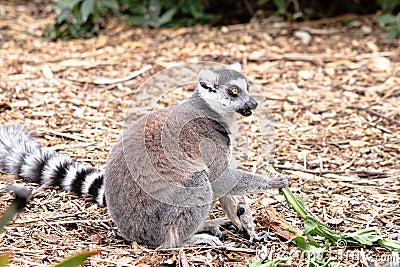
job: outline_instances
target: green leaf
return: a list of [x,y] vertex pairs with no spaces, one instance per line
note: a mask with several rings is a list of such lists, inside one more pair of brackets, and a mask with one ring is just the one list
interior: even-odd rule
[[368,228],[360,230],[359,230],[353,233],[344,233],[342,237],[346,240],[353,240],[353,241],[358,243],[363,246],[367,245],[370,246],[372,245],[379,240],[383,238],[378,228],[376,227],[370,227],[372,228]]
[[68,9],[70,9],[77,5],[82,0],[59,0],[54,6],[55,8],[60,10],[62,11]]
[[130,18],[126,20],[126,23],[134,25],[146,25],[148,24],[148,20],[143,16],[130,16],[132,17],[128,17]]
[[94,8],[95,0],[84,0],[81,6],[81,10],[80,8],[81,14],[81,18],[83,23],[86,22],[90,14],[94,13]]
[[172,8],[167,11],[158,19],[158,23],[160,26],[165,24],[169,22],[175,14],[177,9],[176,8]]
[[394,10],[396,7],[396,6],[400,4],[400,1],[398,0],[377,0],[378,4],[380,5],[383,10],[390,11]]
[[387,239],[381,239],[377,241],[378,244],[390,250],[391,251],[400,252],[400,242],[398,241],[391,240]]
[[304,220],[304,235],[307,235],[314,231],[319,226],[319,222],[314,218],[310,216],[306,216],[306,218]]
[[305,237],[303,236],[297,236],[292,239],[292,241],[296,243],[296,244],[301,251],[306,250],[308,247],[308,245]]
[[57,16],[56,20],[56,24],[60,24],[65,21],[66,21],[66,20],[71,13],[72,12],[68,9],[65,10],[64,10]]
[[307,261],[307,265],[305,266],[313,266],[317,267],[318,266],[331,266],[330,260],[327,256],[326,258],[325,255],[328,251],[328,246],[321,247],[316,243],[312,241],[307,241],[307,239],[303,236],[298,236],[292,239],[292,241],[294,241],[299,248],[299,250],[303,252],[302,253]]
[[279,11],[284,11],[285,9],[286,1],[284,0],[273,0],[273,1],[278,8]]
[[13,184],[14,185],[8,185],[5,190],[10,192],[14,192],[15,196],[15,198],[12,203],[6,210],[2,217],[0,219],[0,231],[14,218],[16,214],[24,208],[31,197],[31,191],[24,187]]
[[0,267],[6,267],[9,261],[10,257],[8,254],[4,254],[6,255],[0,255]]
[[392,24],[397,22],[397,20],[396,16],[389,14],[384,14],[377,18],[376,21],[379,25],[383,27],[389,24]]
[[98,254],[98,252],[93,252],[85,252],[77,255],[65,260],[58,264],[53,267],[74,267],[82,265],[87,258],[94,255]]
[[343,238],[340,232],[336,232],[332,231],[323,223],[317,219],[309,215],[307,215],[307,216],[304,220],[304,235],[309,235],[316,234],[327,239],[332,243],[336,243],[338,240]]
[[293,194],[294,197],[298,205],[304,210],[305,210],[305,206],[304,202],[303,202],[298,194]]
[[386,39],[394,39],[398,37],[399,35],[400,37],[400,25],[396,26],[391,26],[387,28],[388,34],[386,35]]
[[150,20],[156,21],[158,20],[161,13],[161,8],[162,10],[161,4],[159,0],[151,0],[148,8],[148,12],[150,17]]
[[114,13],[118,13],[119,11],[119,5],[117,1],[115,0],[103,0],[102,2],[101,0],[101,5],[107,8],[110,8]]
[[[285,197],[288,204],[304,219],[307,217],[307,212],[305,211],[304,204],[299,197],[297,197],[292,193],[288,187],[284,187],[279,190],[280,194],[283,194]],[[275,173],[276,171],[271,167],[270,166],[269,170],[271,173]]]
[[6,211],[0,219],[0,231],[13,219],[18,212],[18,204],[16,203],[12,203],[7,209]]
[[[392,251],[400,251],[400,242],[384,239],[377,227],[366,228],[352,233],[348,233],[336,232],[329,229],[328,226],[316,218],[306,211],[304,204],[299,197],[295,197],[288,187],[282,187],[279,192],[285,196],[287,202],[304,220],[304,236],[298,237],[292,239],[298,246],[300,250],[311,250],[310,246],[319,248],[318,243],[313,239],[313,235],[317,235],[326,239],[330,243],[336,243],[340,240],[346,241],[347,245],[362,246],[360,247],[380,245]],[[272,173],[276,172],[270,165],[267,170],[268,172]],[[306,241],[305,236],[311,241]]]
[[197,19],[202,17],[204,13],[203,10],[202,8],[201,10],[201,6],[197,5],[193,5],[189,6],[190,13],[193,17]]

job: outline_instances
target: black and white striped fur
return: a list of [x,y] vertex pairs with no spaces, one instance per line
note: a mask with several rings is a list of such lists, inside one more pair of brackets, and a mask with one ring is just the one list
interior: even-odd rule
[[80,196],[87,196],[93,198],[101,206],[105,206],[104,193],[104,174],[88,165],[77,163],[55,152],[41,146],[33,140],[33,136],[24,125],[12,125],[0,124],[0,170],[12,174],[17,174],[28,182],[37,183],[41,185],[45,185],[58,186],[67,191],[71,191]]

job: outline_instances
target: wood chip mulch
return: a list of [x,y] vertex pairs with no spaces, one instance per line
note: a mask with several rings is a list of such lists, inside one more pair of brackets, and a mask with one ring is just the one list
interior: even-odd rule
[[[260,89],[273,115],[275,130],[274,158],[264,158],[261,162],[270,162],[279,170],[293,178],[292,190],[302,197],[308,209],[335,230],[352,231],[376,225],[388,239],[400,239],[400,57],[399,40],[385,40],[385,33],[374,22],[374,16],[361,17],[353,16],[350,24],[344,26],[337,20],[289,25],[281,22],[265,21],[215,28],[199,26],[173,29],[152,29],[128,26],[117,19],[111,19],[99,36],[92,39],[50,42],[41,37],[46,25],[53,22],[54,14],[49,5],[28,3],[14,6],[3,2],[0,7],[0,123],[25,123],[35,132],[42,146],[50,147],[75,160],[102,167],[112,146],[117,140],[124,124],[125,113],[136,90],[155,73],[178,63],[209,61],[227,64],[237,61],[243,64],[244,72]],[[36,195],[25,210],[0,235],[0,253],[12,253],[11,266],[41,266],[53,264],[80,251],[98,250],[99,254],[85,262],[88,266],[244,266],[248,261],[257,259],[267,249],[271,257],[290,257],[295,267],[303,262],[292,243],[281,240],[250,244],[242,236],[231,229],[224,230],[226,250],[204,247],[194,247],[163,251],[124,241],[118,234],[105,209],[91,202],[51,187],[41,188],[23,182],[15,176],[0,173],[0,189],[15,181],[35,190]],[[302,230],[302,221],[285,203],[282,197],[274,192],[251,196],[251,207],[256,210],[257,231],[268,230],[265,205],[272,205],[293,225]],[[332,247],[331,259],[353,266],[374,266],[368,264],[388,261],[392,255],[382,248],[350,248]],[[167,105],[191,95],[189,89],[183,86],[177,95],[161,100],[160,105]],[[240,166],[250,170],[255,166],[261,174],[265,169],[254,155]],[[251,122],[244,125],[249,132],[249,144],[257,149],[259,135],[251,134]],[[0,211],[4,211],[13,196],[1,192]],[[224,216],[217,205],[209,217],[216,218]],[[309,40],[297,31],[306,31],[313,37]],[[241,156],[239,150],[236,155],[240,161]]]

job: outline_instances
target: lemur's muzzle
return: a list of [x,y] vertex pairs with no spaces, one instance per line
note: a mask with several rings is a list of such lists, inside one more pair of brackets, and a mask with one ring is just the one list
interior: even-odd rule
[[250,97],[250,99],[245,103],[244,108],[238,110],[237,112],[239,113],[243,116],[250,116],[252,113],[251,109],[252,110],[253,110],[257,108],[258,104],[257,102],[254,98]]

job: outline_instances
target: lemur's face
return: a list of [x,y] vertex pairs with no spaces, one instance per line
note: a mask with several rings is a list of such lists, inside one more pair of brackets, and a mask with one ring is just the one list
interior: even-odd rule
[[247,78],[240,72],[240,64],[234,64],[225,69],[214,71],[206,70],[202,70],[199,74],[198,80],[199,84],[199,90],[202,96],[212,105],[213,101],[219,104],[224,108],[228,109],[228,110],[237,112],[244,116],[250,116],[258,104],[254,98],[249,94],[248,90],[249,86]]

